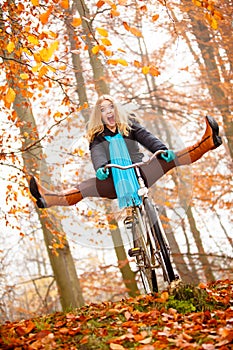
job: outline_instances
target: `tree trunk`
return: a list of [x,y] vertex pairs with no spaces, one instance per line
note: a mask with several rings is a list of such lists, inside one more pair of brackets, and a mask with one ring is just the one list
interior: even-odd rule
[[[24,164],[24,171],[26,177],[30,174],[35,174],[43,162],[43,166],[46,170],[46,165],[43,157],[42,150],[37,129],[29,99],[27,97],[27,88],[22,82],[20,75],[22,62],[17,63],[21,58],[18,53],[17,57],[14,52],[10,53],[2,48],[1,56],[4,57],[4,61],[8,86],[13,89],[16,94],[13,104],[22,139],[22,156]],[[51,220],[51,215],[50,217],[37,208],[37,211],[43,232],[45,242],[51,264],[61,300],[61,304],[64,310],[70,307],[77,307],[83,305],[84,301],[71,254],[68,243],[62,231],[61,224],[57,219]],[[4,40],[4,35],[5,31],[2,11],[0,10],[0,14],[1,40]],[[51,248],[56,241],[61,248],[56,251],[60,254],[56,256]],[[10,15],[17,23],[17,13],[12,13],[11,4],[9,0],[9,9]],[[14,67],[13,72],[15,72],[18,66],[16,75],[12,74],[11,67]],[[59,237],[62,237],[62,247]],[[14,32],[14,27],[11,31]]]
[[[217,63],[218,59],[221,55],[219,53],[217,44],[212,43],[213,39],[213,35],[210,34],[210,30],[204,22],[205,21],[197,18],[194,10],[190,10],[188,13],[191,20],[192,30],[204,61],[205,67],[205,80],[215,106],[218,109],[222,116],[224,124],[226,138],[231,158],[233,159],[233,128],[232,117],[230,107],[230,99],[225,92],[227,88],[230,92],[232,87],[230,79],[230,75],[223,83],[220,74],[221,66]],[[183,1],[188,7],[188,0],[183,0]],[[229,56],[229,64],[233,64]],[[217,57],[215,52],[217,52]]]
[[203,246],[200,232],[197,227],[196,224],[191,207],[188,207],[187,212],[188,219],[191,231],[193,235],[198,251],[199,255],[199,259],[203,267],[204,274],[206,278],[207,282],[208,281],[214,280],[214,276],[209,262],[207,256]]
[[[84,302],[80,285],[75,268],[74,261],[72,257],[71,252],[60,222],[55,216],[51,219],[51,214],[47,215],[39,209],[36,208],[37,213],[40,221],[47,250],[54,275],[57,285],[63,310],[68,310],[66,308],[83,306]],[[26,175],[36,173],[41,166],[39,160],[43,161],[42,150],[38,138],[38,133],[35,131],[34,140],[35,146],[32,146],[32,142],[30,138],[24,138],[22,147],[23,151],[24,169]],[[13,86],[11,87],[18,90],[14,104],[14,108],[17,114],[19,120],[23,120],[20,129],[21,135],[31,134],[31,130],[36,130],[36,125],[29,102],[23,97],[20,90],[19,90]],[[61,244],[61,239],[58,238],[62,236],[62,247],[56,251],[56,255],[51,247],[55,244],[53,243]],[[45,174],[48,174],[48,168],[46,172],[46,164],[44,163],[43,169]]]
[[85,1],[74,0],[74,4],[73,6],[78,12],[82,20],[83,31],[85,34],[85,40],[87,47],[92,68],[94,79],[95,88],[99,96],[100,95],[105,94],[109,94],[109,87],[106,81],[104,67],[101,62],[101,59],[98,54],[93,54],[92,49],[94,46],[94,32],[92,27],[89,9],[86,5]]
[[[82,26],[86,36],[86,42],[90,59],[90,63],[92,68],[95,84],[96,90],[98,95],[109,94],[109,87],[105,80],[105,74],[103,65],[99,56],[92,53],[93,44],[90,38],[93,36],[93,29],[91,23],[84,18],[90,18],[89,10],[84,2],[74,0],[73,10],[76,9],[82,19]],[[121,272],[123,280],[130,296],[133,296],[139,293],[135,279],[135,275],[132,271],[130,267],[124,247],[121,237],[121,233],[116,220],[112,219],[108,226],[114,225],[117,229],[111,230],[111,234],[114,245],[115,251],[118,261],[119,268]],[[81,60],[75,62],[79,64],[75,68],[75,74],[78,90],[80,89],[85,90],[85,84],[79,88],[79,77],[82,71]],[[84,113],[85,122],[88,122],[88,115]],[[72,33],[70,36],[71,40],[75,42],[75,39]],[[122,242],[122,246],[118,246],[120,241]],[[82,92],[82,96],[87,95],[86,93]],[[123,260],[125,262],[122,264]],[[74,63],[74,57],[73,60]]]

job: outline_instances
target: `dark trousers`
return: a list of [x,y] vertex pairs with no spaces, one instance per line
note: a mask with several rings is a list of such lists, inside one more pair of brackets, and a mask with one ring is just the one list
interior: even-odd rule
[[[88,197],[99,197],[113,199],[117,198],[114,186],[112,177],[110,176],[105,180],[101,181],[94,177],[84,181],[80,183],[76,186],[81,192],[83,198]],[[154,159],[151,163],[144,166],[140,169],[143,178],[146,184],[146,186],[150,187],[160,178],[166,173],[173,168],[180,165],[177,158],[176,160],[168,163],[161,159]]]

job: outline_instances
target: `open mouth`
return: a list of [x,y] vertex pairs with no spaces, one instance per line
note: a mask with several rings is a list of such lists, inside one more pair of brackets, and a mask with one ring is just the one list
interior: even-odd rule
[[115,123],[115,119],[114,116],[110,116],[106,119],[108,119],[109,124],[111,124]]

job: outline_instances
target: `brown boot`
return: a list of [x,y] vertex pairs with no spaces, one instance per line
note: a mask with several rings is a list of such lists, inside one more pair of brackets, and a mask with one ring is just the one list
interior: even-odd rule
[[222,143],[221,137],[219,135],[219,127],[216,121],[213,117],[207,116],[206,117],[206,129],[204,134],[200,141],[199,141],[192,146],[186,148],[180,151],[176,152],[176,154],[178,161],[180,165],[184,165],[192,163],[199,159],[207,152],[220,146]]
[[81,200],[82,198],[81,192],[78,189],[74,188],[65,191],[57,194],[50,191],[44,188],[37,182],[36,178],[32,176],[30,180],[29,187],[31,193],[33,197],[37,200],[36,203],[39,208],[47,208],[53,206],[70,206],[75,204]]

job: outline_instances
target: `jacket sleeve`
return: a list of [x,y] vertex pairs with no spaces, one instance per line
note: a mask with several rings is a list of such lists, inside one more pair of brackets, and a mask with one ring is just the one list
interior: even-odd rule
[[105,166],[108,162],[108,157],[109,159],[108,152],[108,148],[107,141],[100,140],[97,138],[90,144],[90,148],[91,160],[95,171],[101,167]]
[[134,121],[132,125],[132,132],[134,135],[135,140],[138,142],[148,150],[153,153],[154,153],[158,150],[166,150],[168,149],[164,143],[136,121]]

